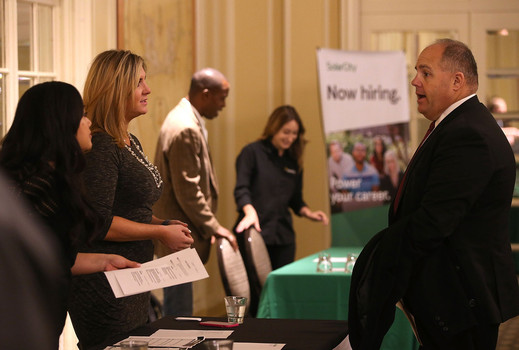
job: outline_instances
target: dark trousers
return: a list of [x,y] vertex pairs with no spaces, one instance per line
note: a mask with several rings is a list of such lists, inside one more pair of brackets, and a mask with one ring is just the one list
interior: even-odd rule
[[499,324],[483,325],[479,325],[452,336],[438,337],[433,337],[417,324],[418,331],[423,345],[418,349],[423,350],[495,350],[496,348],[498,336]]
[[294,244],[282,245],[267,245],[267,249],[270,257],[272,268],[274,270],[290,263],[294,261],[295,257],[295,251],[296,247],[294,242]]

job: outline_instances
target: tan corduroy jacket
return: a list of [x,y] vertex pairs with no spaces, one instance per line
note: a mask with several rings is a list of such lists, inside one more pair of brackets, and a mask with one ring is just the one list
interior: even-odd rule
[[[218,189],[216,175],[213,169],[206,139],[203,134],[202,128],[195,114],[196,110],[187,99],[183,98],[173,110],[167,116],[161,128],[155,155],[155,163],[159,170],[164,182],[162,195],[153,208],[154,215],[160,218],[180,220],[187,223],[195,241],[194,246],[204,264],[209,258],[211,236],[215,234],[220,226],[215,216],[217,204]],[[159,258],[172,252],[160,242],[155,242],[155,251]]]

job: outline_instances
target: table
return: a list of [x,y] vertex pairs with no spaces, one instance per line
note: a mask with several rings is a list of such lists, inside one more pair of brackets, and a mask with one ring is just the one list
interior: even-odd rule
[[[245,318],[244,323],[234,328],[229,328],[234,332],[228,337],[236,342],[281,343],[286,344],[283,350],[330,350],[342,342],[347,335],[347,322],[335,320],[294,320]],[[139,328],[127,334],[118,336],[101,346],[88,349],[89,350],[102,350],[107,346],[126,338],[131,335],[136,336],[146,336],[150,335],[159,329],[181,329],[222,330],[223,328],[201,326],[198,322],[192,321],[177,321],[173,316],[167,316],[145,326]],[[203,321],[210,320],[226,321],[227,318],[203,317]],[[191,349],[195,350],[202,347],[198,345]]]
[[[270,273],[263,288],[258,309],[257,317],[273,319],[277,318],[312,319],[347,320],[349,291],[352,274],[344,272],[344,262],[333,264],[334,270],[341,269],[330,273],[316,273],[316,261],[318,252],[307,257],[303,258]],[[413,350],[418,349],[419,345],[405,316],[401,310],[397,309],[394,323],[384,339],[381,349],[386,350]],[[326,250],[333,257],[346,257],[348,253],[360,253],[362,247],[333,247]]]

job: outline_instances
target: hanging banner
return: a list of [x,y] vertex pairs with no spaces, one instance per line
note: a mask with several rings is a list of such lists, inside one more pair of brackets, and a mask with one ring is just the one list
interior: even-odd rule
[[408,161],[409,124],[409,100],[407,74],[404,52],[356,52],[326,49],[318,49],[317,57],[323,125],[327,149],[330,192],[330,202],[333,214],[380,206],[391,202]]

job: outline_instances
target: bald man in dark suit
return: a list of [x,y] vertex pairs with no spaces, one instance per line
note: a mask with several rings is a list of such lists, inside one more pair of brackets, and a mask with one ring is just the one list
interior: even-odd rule
[[509,214],[515,178],[515,159],[509,144],[495,120],[476,95],[478,85],[477,66],[471,51],[463,43],[448,39],[442,39],[424,49],[417,60],[415,78],[411,81],[416,91],[418,111],[431,121],[430,132],[418,148],[409,165],[389,212],[389,226],[378,234],[367,244],[355,266],[350,295],[350,339],[353,349],[377,349],[394,316],[395,303],[401,299],[405,308],[414,318],[422,349],[455,350],[495,350],[499,324],[519,314],[519,290],[510,248],[509,227]]

